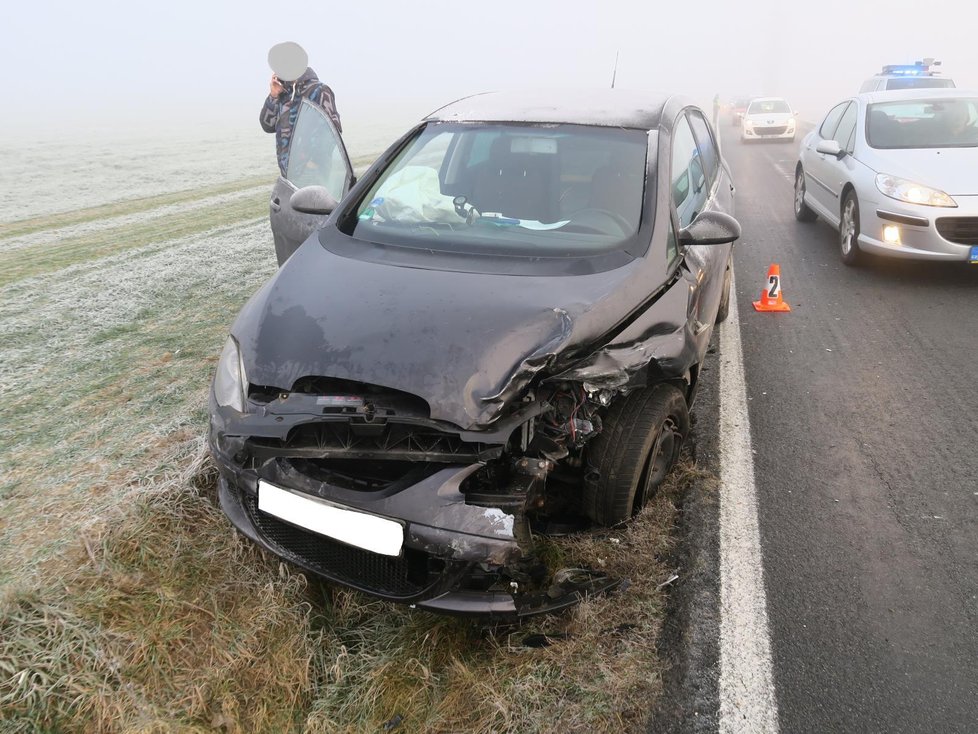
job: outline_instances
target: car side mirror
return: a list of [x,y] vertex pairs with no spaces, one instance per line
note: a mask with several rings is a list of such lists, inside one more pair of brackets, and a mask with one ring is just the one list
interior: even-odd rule
[[289,203],[293,210],[304,213],[318,215],[328,215],[338,206],[338,202],[324,186],[312,185],[297,190],[291,197]]
[[838,142],[835,140],[825,140],[823,139],[818,142],[816,146],[816,152],[833,156],[840,160],[846,154],[840,147]]
[[725,213],[717,211],[703,211],[688,226],[680,230],[678,237],[681,245],[712,245],[729,243],[738,239],[741,235],[741,228],[736,219]]

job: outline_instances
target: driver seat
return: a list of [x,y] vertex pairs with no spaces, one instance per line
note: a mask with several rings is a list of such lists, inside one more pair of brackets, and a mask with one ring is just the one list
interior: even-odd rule
[[472,190],[472,203],[481,212],[498,212],[508,217],[546,222],[556,221],[558,212],[557,155],[550,153],[512,153],[512,137],[504,135],[493,141],[488,159],[475,174]]

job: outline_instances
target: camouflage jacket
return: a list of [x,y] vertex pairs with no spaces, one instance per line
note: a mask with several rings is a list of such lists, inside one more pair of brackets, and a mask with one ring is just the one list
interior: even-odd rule
[[329,116],[338,133],[342,133],[340,118],[336,108],[334,92],[327,85],[321,82],[311,68],[307,69],[294,83],[283,83],[287,90],[277,97],[268,96],[260,112],[260,121],[263,131],[276,134],[276,155],[282,176],[286,175],[288,164],[290,143],[302,100],[305,99],[321,108]]

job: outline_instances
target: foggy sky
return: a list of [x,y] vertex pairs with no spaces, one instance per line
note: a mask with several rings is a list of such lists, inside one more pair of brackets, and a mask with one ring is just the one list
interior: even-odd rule
[[267,49],[276,42],[294,39],[308,50],[312,67],[334,89],[345,126],[384,119],[403,127],[444,103],[471,93],[504,88],[609,86],[616,52],[620,52],[618,87],[681,92],[707,103],[717,91],[724,97],[759,94],[783,95],[810,120],[820,117],[834,102],[858,91],[859,84],[886,63],[909,63],[929,55],[942,60],[944,73],[964,88],[978,88],[978,46],[972,33],[978,13],[972,0],[925,3],[894,0],[884,5],[833,0],[791,5],[776,1],[626,2],[619,0],[490,0],[486,2],[220,2],[171,0],[146,6],[130,2],[18,2],[5,9],[0,30],[0,81],[5,94],[0,132],[8,143],[13,136],[53,131],[97,129],[122,132],[167,129],[184,131],[257,127],[257,112],[268,90]]

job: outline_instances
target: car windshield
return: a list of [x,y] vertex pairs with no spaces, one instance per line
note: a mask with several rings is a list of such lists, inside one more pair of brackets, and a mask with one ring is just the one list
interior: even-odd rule
[[595,254],[623,248],[636,235],[641,221],[648,145],[655,146],[655,135],[641,130],[556,124],[538,125],[455,123],[428,123],[383,172],[365,196],[355,204],[355,221],[349,234],[372,243],[446,251],[555,257]]
[[944,98],[936,99],[908,100],[870,104],[867,111],[867,141],[871,147],[885,149],[918,148],[978,147],[978,98]]
[[922,88],[954,88],[953,80],[944,78],[922,77],[907,76],[909,77],[892,78],[887,80],[886,87],[887,90],[896,90]]
[[750,103],[748,114],[784,113],[790,113],[791,110],[786,102],[782,100],[757,100]]

